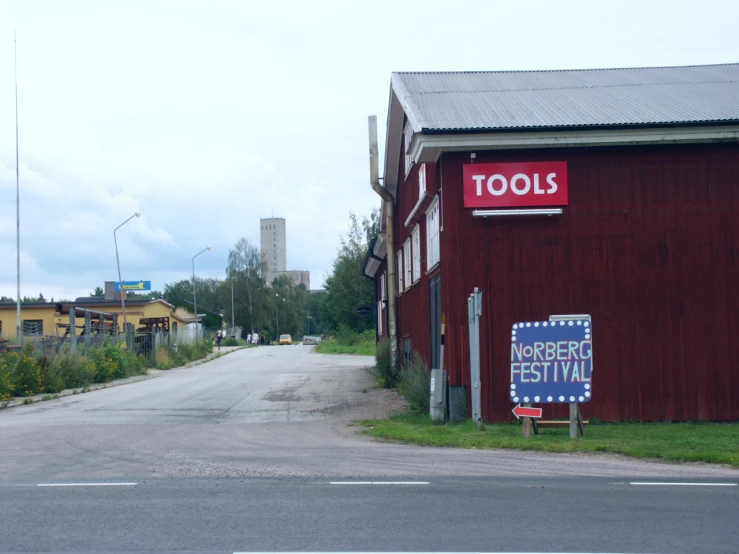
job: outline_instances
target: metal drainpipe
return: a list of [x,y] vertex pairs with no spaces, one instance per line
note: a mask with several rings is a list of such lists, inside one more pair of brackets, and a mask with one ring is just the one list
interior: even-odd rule
[[398,349],[396,315],[396,287],[397,283],[396,274],[396,266],[394,240],[394,204],[393,197],[380,182],[378,159],[377,120],[376,116],[369,116],[368,122],[369,126],[370,158],[370,175],[372,189],[383,199],[385,207],[387,250],[387,272],[388,302],[387,306],[388,314],[388,338],[390,342],[391,362],[393,368],[397,368],[398,360]]

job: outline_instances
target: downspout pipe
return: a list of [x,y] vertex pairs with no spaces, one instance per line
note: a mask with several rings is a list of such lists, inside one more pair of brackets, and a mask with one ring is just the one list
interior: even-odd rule
[[372,188],[382,199],[384,204],[386,224],[387,252],[387,271],[388,277],[387,281],[388,297],[387,309],[388,317],[388,339],[390,343],[391,365],[396,370],[398,366],[398,350],[396,309],[397,288],[394,228],[394,198],[380,182],[379,171],[379,151],[377,133],[377,117],[373,115],[368,117],[369,137],[370,171],[370,183]]

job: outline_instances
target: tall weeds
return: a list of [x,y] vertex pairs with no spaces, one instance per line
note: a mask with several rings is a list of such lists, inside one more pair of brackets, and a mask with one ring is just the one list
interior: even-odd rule
[[377,343],[375,356],[376,362],[374,373],[375,380],[378,386],[386,388],[395,388],[398,384],[400,373],[398,369],[392,366],[390,341],[385,337]]
[[400,378],[398,384],[398,390],[408,401],[411,412],[422,414],[429,412],[430,406],[430,372],[428,366],[419,354],[413,350],[410,363],[404,360],[401,364]]

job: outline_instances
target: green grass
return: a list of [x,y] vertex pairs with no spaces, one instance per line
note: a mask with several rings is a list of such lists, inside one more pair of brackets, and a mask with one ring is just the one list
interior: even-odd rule
[[586,428],[586,435],[573,440],[569,438],[569,428],[549,428],[540,430],[540,435],[523,439],[521,424],[486,424],[481,431],[470,421],[455,425],[433,425],[428,416],[401,415],[384,420],[365,420],[360,423],[365,427],[364,433],[379,438],[425,446],[454,447],[477,449],[499,449],[504,448],[553,452],[596,452],[615,453],[638,458],[659,459],[680,462],[699,462],[723,464],[739,468],[739,423],[590,423]]
[[355,344],[343,344],[336,340],[322,340],[316,347],[317,352],[325,354],[349,354],[369,356],[374,356],[375,354],[376,345],[374,340],[368,341],[362,341]]

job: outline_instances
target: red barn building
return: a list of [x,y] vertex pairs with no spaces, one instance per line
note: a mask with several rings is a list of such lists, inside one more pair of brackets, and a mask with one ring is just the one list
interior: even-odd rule
[[[365,263],[365,274],[377,280],[379,335],[395,332],[400,356],[415,349],[431,367],[439,367],[439,329],[442,311],[446,317],[445,366],[451,386],[471,387],[467,299],[477,286],[483,293],[480,339],[482,419],[501,422],[512,418],[510,393],[511,327],[515,322],[545,320],[552,314],[591,314],[593,323],[593,399],[582,407],[585,416],[611,420],[738,420],[739,412],[739,64],[705,66],[598,70],[454,73],[398,73],[392,74],[383,180],[383,227]],[[545,417],[567,416],[566,405],[545,406]],[[395,326],[390,315],[392,292],[397,304]],[[388,270],[396,275],[390,287]]]

